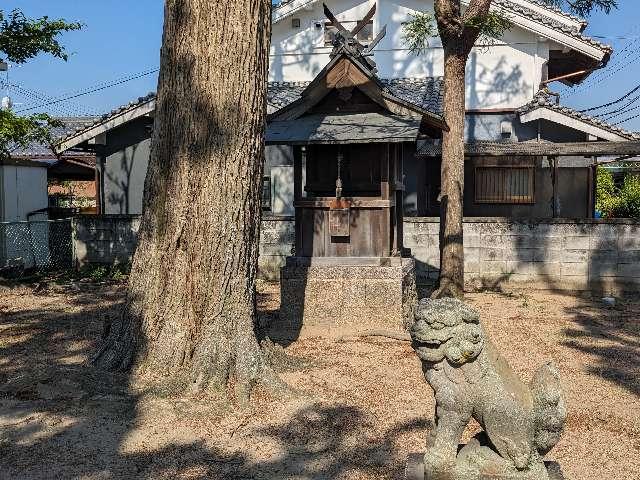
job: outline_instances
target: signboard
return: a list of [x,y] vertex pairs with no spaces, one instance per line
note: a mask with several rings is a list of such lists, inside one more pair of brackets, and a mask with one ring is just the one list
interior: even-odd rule
[[329,209],[329,223],[330,235],[333,237],[348,237],[350,234],[350,208],[341,208],[337,209]]

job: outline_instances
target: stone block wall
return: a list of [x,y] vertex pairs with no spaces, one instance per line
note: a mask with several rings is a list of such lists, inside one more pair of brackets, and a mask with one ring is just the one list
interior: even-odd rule
[[87,215],[72,218],[72,232],[74,263],[79,267],[88,264],[108,264],[127,263],[131,261],[137,245],[137,236],[140,224],[140,217],[129,215],[107,215],[101,216]]
[[260,249],[260,254],[258,262],[259,272],[259,277],[268,280],[277,280],[280,276],[280,268],[285,265],[286,257],[293,255],[295,240],[295,231],[294,218],[290,216],[263,216],[261,228]]
[[[78,216],[73,219],[73,239],[75,262],[77,266],[94,263],[101,264],[124,263],[131,261],[137,245],[137,235],[140,224],[140,216],[134,215],[105,215],[103,216]],[[275,280],[279,278],[280,267],[284,265],[286,257],[291,255],[295,240],[294,217],[286,217],[264,216],[262,222],[259,263],[259,274],[262,279]]]
[[[524,285],[528,288],[567,290],[591,290],[615,293],[622,291],[640,291],[640,223],[629,220],[576,220],[570,219],[514,220],[503,218],[467,218],[465,222],[464,243],[466,280],[469,288],[491,288]],[[77,264],[125,262],[130,260],[135,250],[139,216],[111,215],[107,216],[83,216],[75,218],[73,222],[75,259]],[[433,283],[438,275],[439,266],[438,235],[439,224],[437,218],[405,217],[404,232],[404,245],[410,249],[416,261],[417,281],[422,284]],[[292,255],[294,247],[294,222],[292,217],[264,216],[260,243],[259,276],[264,279],[277,280],[287,257]]]
[[[522,285],[532,288],[556,290],[590,290],[613,293],[640,290],[640,223],[629,220],[548,219],[519,221],[502,218],[468,218],[464,225],[465,279],[469,288],[491,288]],[[416,260],[417,280],[423,283],[431,283],[438,277],[439,263],[439,220],[435,218],[406,218],[404,229],[404,243]]]

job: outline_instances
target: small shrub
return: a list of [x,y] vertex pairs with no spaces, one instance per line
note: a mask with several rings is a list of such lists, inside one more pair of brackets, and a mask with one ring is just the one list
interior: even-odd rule
[[601,213],[603,218],[640,218],[640,175],[626,175],[623,185],[619,190],[615,185],[612,173],[609,170],[599,167],[597,173],[596,204],[596,210]]
[[632,218],[640,218],[640,175],[627,175],[624,180],[623,186],[620,190],[620,196],[622,203],[621,216]]

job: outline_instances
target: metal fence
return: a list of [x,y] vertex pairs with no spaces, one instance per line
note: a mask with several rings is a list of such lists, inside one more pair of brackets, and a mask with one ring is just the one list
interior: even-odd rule
[[68,268],[73,266],[73,248],[71,219],[64,219],[60,220],[9,222],[0,222],[0,275],[15,274],[19,275],[28,271],[42,271]]

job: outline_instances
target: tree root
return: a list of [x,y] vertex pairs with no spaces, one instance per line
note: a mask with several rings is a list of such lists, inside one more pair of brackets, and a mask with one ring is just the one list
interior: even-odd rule
[[438,288],[432,292],[430,298],[434,299],[449,298],[455,298],[460,299],[464,298],[464,290],[459,287],[455,282],[443,280]]
[[382,337],[404,342],[411,342],[411,338],[408,333],[396,332],[388,330],[367,330],[369,331],[360,332],[353,334],[345,335],[338,338],[337,342],[343,342],[350,338],[375,337]]

